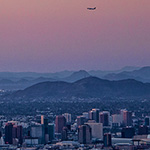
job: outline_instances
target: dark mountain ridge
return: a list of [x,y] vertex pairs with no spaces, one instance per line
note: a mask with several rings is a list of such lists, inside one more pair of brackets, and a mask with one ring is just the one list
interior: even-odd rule
[[24,98],[28,99],[32,98],[35,99],[40,97],[43,98],[48,98],[46,97],[53,98],[69,98],[73,97],[80,98],[102,98],[106,97],[117,98],[150,98],[150,84],[148,83],[144,83],[131,79],[117,81],[113,81],[105,80],[95,77],[88,77],[77,81],[73,83],[69,83],[61,81],[47,82],[39,83],[30,87],[26,88],[25,90],[21,90],[16,92],[11,95],[7,96],[10,98],[16,98],[14,99],[20,98]]

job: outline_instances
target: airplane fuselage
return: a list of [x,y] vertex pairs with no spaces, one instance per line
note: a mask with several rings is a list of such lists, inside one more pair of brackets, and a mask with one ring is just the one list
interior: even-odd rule
[[95,7],[93,8],[86,8],[89,10],[95,10],[97,8]]

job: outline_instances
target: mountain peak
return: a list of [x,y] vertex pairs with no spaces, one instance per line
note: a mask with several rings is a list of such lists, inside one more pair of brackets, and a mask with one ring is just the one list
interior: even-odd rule
[[74,75],[78,75],[80,76],[87,77],[91,75],[86,71],[84,70],[79,70],[79,71],[73,73],[72,76]]
[[75,82],[76,81],[90,76],[90,74],[84,70],[80,70],[78,71],[73,73],[68,77],[64,79],[64,81],[71,82]]

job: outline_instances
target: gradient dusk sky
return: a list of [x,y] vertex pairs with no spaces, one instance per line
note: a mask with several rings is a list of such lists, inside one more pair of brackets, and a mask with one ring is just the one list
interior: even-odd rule
[[[145,66],[150,65],[150,0],[0,0],[0,71],[25,71],[48,72],[52,72],[64,70],[77,70],[82,69],[89,70],[96,69],[107,70],[118,69],[125,66]],[[94,7],[98,8],[94,11],[87,10],[87,7]]]

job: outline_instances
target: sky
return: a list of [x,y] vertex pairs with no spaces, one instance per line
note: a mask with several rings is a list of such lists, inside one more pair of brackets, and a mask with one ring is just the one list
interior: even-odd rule
[[[149,20],[150,12],[150,0],[0,0],[0,71],[21,72],[25,71],[40,72],[53,72],[65,70],[78,70],[82,69],[89,70],[111,70],[118,69],[125,66],[146,66],[150,65],[150,18]],[[87,10],[87,7],[97,7],[95,11]]]

